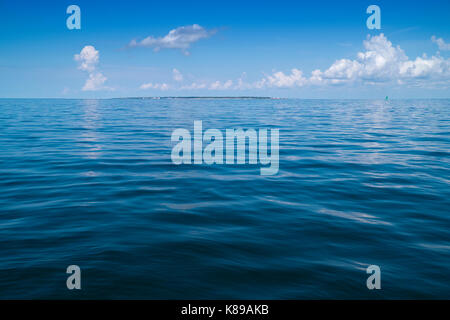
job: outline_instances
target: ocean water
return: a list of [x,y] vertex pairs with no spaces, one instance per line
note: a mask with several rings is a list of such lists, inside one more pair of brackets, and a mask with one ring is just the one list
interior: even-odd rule
[[[108,100],[0,99],[0,298],[71,298],[228,299],[311,299],[450,298],[450,100],[394,100],[390,101],[350,100],[176,99],[114,99]],[[277,176],[260,176],[259,165],[174,165],[171,161],[171,133],[176,127],[193,131],[193,120],[203,120],[203,129],[252,128],[280,128],[280,167]],[[66,267],[73,264],[80,265],[82,290],[66,289]],[[368,290],[366,267],[377,264],[381,269],[381,290]]]

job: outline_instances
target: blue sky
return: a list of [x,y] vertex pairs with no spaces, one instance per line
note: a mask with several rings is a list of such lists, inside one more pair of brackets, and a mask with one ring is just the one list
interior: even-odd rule
[[[450,1],[442,1],[207,1],[36,1],[31,3],[23,1],[0,1],[0,97],[23,97],[100,98],[138,96],[240,96],[245,95],[310,98],[382,98],[386,95],[395,98],[450,98]],[[81,30],[69,30],[66,26],[66,8],[73,3],[81,8]],[[367,18],[366,7],[376,3],[381,9],[381,30],[369,30],[366,25]],[[178,38],[168,42],[171,32]]]

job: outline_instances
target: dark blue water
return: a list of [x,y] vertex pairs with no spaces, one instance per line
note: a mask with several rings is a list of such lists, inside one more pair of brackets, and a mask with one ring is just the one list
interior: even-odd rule
[[[305,299],[328,298],[450,298],[450,100],[359,101],[353,100],[225,100],[221,99],[179,100],[3,100],[0,104],[0,298],[292,298]],[[203,128],[280,128],[280,170],[276,176],[260,176],[259,165],[174,165],[171,161],[171,133],[176,127],[193,131],[193,120],[203,120]],[[73,263],[82,268],[82,291],[66,289],[66,268]],[[381,267],[381,290],[368,290],[366,269],[371,263]]]

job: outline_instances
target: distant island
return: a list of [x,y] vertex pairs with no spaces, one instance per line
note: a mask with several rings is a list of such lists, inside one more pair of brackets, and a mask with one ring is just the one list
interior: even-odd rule
[[282,99],[280,98],[269,97],[253,96],[168,96],[164,97],[134,97],[114,98],[115,99]]

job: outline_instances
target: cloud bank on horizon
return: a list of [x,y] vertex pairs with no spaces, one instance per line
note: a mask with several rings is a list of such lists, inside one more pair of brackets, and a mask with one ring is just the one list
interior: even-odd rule
[[[308,86],[341,85],[358,83],[364,85],[374,85],[384,83],[390,83],[398,85],[427,86],[441,86],[448,87],[450,78],[450,60],[441,56],[439,52],[429,58],[424,54],[411,60],[399,46],[394,46],[383,33],[379,35],[369,36],[363,42],[365,51],[356,53],[356,59],[338,59],[326,70],[315,69],[308,78],[300,69],[294,68],[287,74],[281,71],[266,75],[258,81],[251,83],[246,82],[242,76],[238,80],[215,81],[211,82],[201,81],[184,84],[172,88],[182,90],[194,90],[198,89],[219,90],[233,89],[231,90],[277,88],[291,88]],[[155,89],[168,90],[169,84],[163,84],[141,85],[140,89]],[[440,50],[448,50],[450,45],[445,43],[443,39],[433,36],[431,40],[437,44]],[[180,71],[174,69],[174,79],[178,82],[182,82],[183,78]]]
[[[338,59],[326,69],[314,69],[308,77],[300,68],[294,67],[287,73],[280,71],[275,71],[270,74],[265,74],[261,79],[251,82],[245,81],[246,75],[244,71],[239,79],[217,80],[207,80],[197,79],[188,83],[181,71],[176,68],[172,68],[172,75],[173,83],[151,81],[143,83],[139,86],[139,90],[153,90],[166,91],[170,89],[175,90],[197,90],[202,89],[215,91],[226,90],[246,90],[274,88],[296,88],[308,86],[333,86],[350,84],[369,85],[387,84],[429,87],[449,87],[450,73],[450,59],[442,57],[438,50],[435,55],[428,57],[425,53],[411,60],[400,46],[395,46],[382,34],[369,36],[363,42],[364,51],[358,52],[354,59]],[[181,50],[185,55],[189,55],[188,48],[197,41],[208,38],[217,31],[208,30],[197,24],[179,27],[169,31],[167,35],[160,37],[149,36],[141,41],[132,40],[128,47],[153,47],[156,52],[163,48]],[[114,90],[104,84],[108,79],[98,70],[99,52],[93,45],[86,45],[79,54],[75,54],[74,58],[79,64],[78,68],[88,73],[88,77],[81,91]],[[431,41],[436,44],[441,51],[450,51],[450,45],[442,39],[433,35]]]

